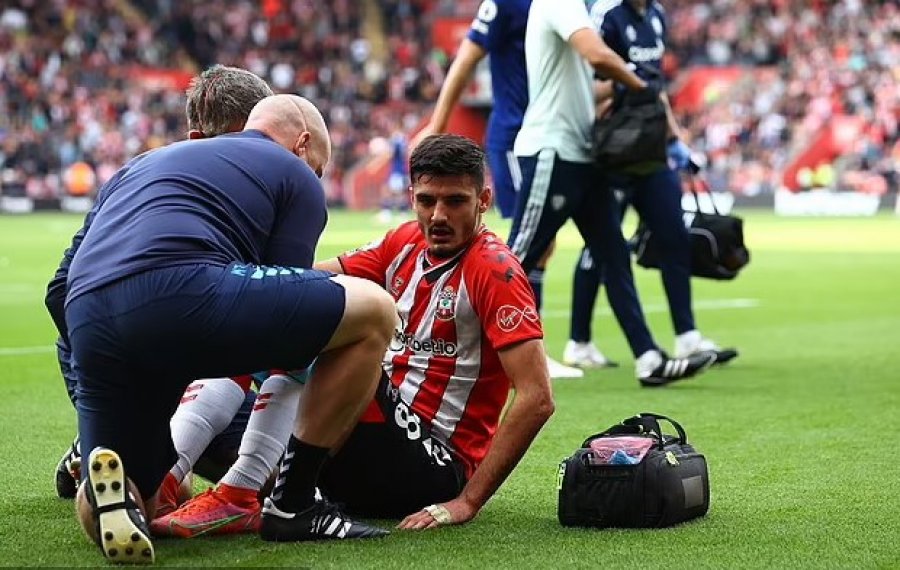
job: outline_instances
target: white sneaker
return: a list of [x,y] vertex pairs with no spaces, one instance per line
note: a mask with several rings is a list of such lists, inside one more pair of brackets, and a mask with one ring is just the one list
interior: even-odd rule
[[713,364],[724,364],[737,357],[738,353],[736,349],[732,348],[722,348],[710,339],[703,337],[697,329],[676,336],[674,351],[675,358],[686,358],[692,355],[704,352],[712,352],[716,354],[716,360]]
[[619,364],[606,358],[598,348],[591,342],[578,342],[573,340],[569,340],[565,347],[562,360],[564,364],[580,368],[592,368],[615,367]]
[[547,356],[547,364],[550,378],[581,378],[585,375],[582,369],[567,366]]

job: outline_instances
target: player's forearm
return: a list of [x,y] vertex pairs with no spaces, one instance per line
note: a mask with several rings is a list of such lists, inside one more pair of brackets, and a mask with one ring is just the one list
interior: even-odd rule
[[646,88],[646,83],[629,68],[624,60],[612,50],[604,46],[604,48],[596,51],[594,57],[588,61],[600,74],[624,85],[631,90],[640,90]]
[[542,427],[553,413],[554,405],[550,396],[517,394],[496,434],[489,451],[462,491],[461,497],[478,509],[482,508],[487,501],[497,490],[507,478],[523,456]]
[[591,28],[585,27],[574,32],[568,40],[570,44],[601,76],[618,82],[633,90],[639,90],[646,87],[646,83],[642,80],[630,69],[625,61],[603,41],[596,31]]
[[671,107],[671,105],[666,93],[664,91],[660,96],[666,110],[667,122],[671,136],[673,136],[688,144],[690,143],[688,132],[679,125]]
[[433,132],[440,133],[446,131],[447,126],[451,112],[459,99],[463,90],[468,83],[474,68],[466,70],[455,61],[451,66],[435,106],[430,123],[432,127]]
[[484,55],[483,50],[469,40],[464,40],[455,59],[449,69],[435,106],[430,123],[432,132],[440,133],[445,131],[453,108],[459,100],[463,91],[470,81],[477,64]]
[[343,268],[338,258],[331,258],[319,261],[313,264],[313,269],[325,271],[329,271],[333,273],[339,274],[343,274],[344,272]]

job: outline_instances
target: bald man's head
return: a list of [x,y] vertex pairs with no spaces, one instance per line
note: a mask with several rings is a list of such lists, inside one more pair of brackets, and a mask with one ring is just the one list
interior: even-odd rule
[[325,167],[331,158],[331,145],[329,133],[323,117],[319,111],[308,99],[295,95],[281,94],[267,97],[259,101],[250,113],[246,123],[245,130],[253,129],[261,131],[306,162],[321,177]]

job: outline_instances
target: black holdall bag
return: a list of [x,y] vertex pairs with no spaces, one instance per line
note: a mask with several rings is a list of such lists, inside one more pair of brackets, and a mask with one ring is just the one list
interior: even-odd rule
[[616,102],[612,111],[596,119],[592,131],[592,154],[595,165],[605,170],[618,170],[642,163],[654,162],[665,163],[668,132],[668,125],[665,107],[660,98],[660,91],[654,84],[642,91],[626,91]]
[[[738,216],[720,214],[716,208],[714,200],[710,200],[714,213],[705,213],[701,210],[693,176],[689,180],[689,186],[696,205],[696,212],[684,211],[685,224],[689,231],[691,242],[691,272],[693,276],[718,280],[733,280],[750,261],[750,253],[744,242],[743,229],[743,220]],[[659,268],[661,255],[656,235],[641,221],[631,240],[637,263],[644,268]]]
[[[652,413],[641,413],[588,438],[574,454],[560,463],[557,480],[558,496],[558,519],[562,525],[601,528],[654,528],[667,527],[705,515],[709,509],[710,489],[706,458],[691,446],[681,425],[667,417]],[[658,420],[665,420],[675,428],[677,435],[663,434]],[[608,452],[612,449],[616,449],[611,456]]]

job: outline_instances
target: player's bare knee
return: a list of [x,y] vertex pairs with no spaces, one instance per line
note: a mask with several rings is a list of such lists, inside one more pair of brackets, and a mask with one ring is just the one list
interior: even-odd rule
[[393,335],[394,329],[400,325],[400,321],[394,300],[388,293],[379,287],[377,287],[375,297],[372,301],[372,306],[374,314],[373,318],[379,331],[383,334],[384,338],[388,339]]
[[344,321],[351,323],[357,328],[364,329],[369,333],[388,338],[392,333],[397,318],[394,302],[388,293],[378,285],[367,280],[340,275],[333,278],[345,288],[345,302]]
[[371,335],[378,341],[387,343],[392,335],[398,319],[395,304],[393,298],[377,284],[368,281],[364,293],[364,297],[359,298],[364,303],[365,313],[364,319],[371,329]]

